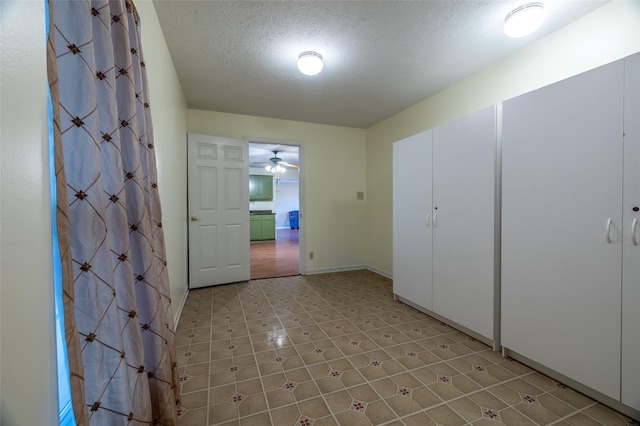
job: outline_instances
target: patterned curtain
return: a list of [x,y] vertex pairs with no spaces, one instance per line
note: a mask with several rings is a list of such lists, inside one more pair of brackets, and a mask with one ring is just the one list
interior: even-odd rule
[[50,28],[48,46],[49,81],[54,109],[54,144],[58,198],[57,220],[62,261],[66,335],[69,352],[73,404],[77,423],[81,425],[175,425],[179,391],[174,342],[174,328],[166,263],[145,66],[141,52],[138,16],[130,0],[50,0]]

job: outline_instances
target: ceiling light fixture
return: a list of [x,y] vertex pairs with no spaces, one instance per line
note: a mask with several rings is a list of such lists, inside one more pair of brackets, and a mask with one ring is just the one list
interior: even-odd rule
[[265,166],[265,170],[272,173],[283,173],[287,170],[284,167],[278,164],[273,164]]
[[316,75],[322,71],[323,67],[323,62],[322,57],[319,53],[312,51],[305,51],[307,52],[302,52],[299,56],[297,64],[298,68],[303,74],[311,76]]
[[265,166],[265,170],[271,173],[277,174],[282,173],[283,173],[287,170],[279,163],[283,160],[281,158],[277,157],[278,152],[279,151],[276,150],[272,151],[274,155],[274,156],[268,160],[271,162],[269,164]]
[[545,12],[543,3],[537,2],[523,5],[513,10],[505,17],[504,31],[507,36],[514,38],[519,38],[530,34],[537,30],[542,24],[545,18]]

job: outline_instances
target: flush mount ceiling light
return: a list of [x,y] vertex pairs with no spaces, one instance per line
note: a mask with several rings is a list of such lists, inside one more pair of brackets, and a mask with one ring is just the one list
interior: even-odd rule
[[515,9],[505,17],[504,31],[507,36],[514,38],[522,37],[530,34],[537,30],[542,24],[545,18],[544,3],[537,2],[523,5]]
[[323,68],[323,62],[322,57],[319,53],[311,51],[305,51],[307,52],[302,52],[299,56],[297,64],[298,68],[303,74],[312,76],[320,73]]

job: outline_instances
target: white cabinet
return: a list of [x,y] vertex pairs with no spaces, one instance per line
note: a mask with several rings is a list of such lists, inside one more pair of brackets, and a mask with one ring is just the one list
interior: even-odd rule
[[393,290],[396,295],[421,307],[428,310],[432,309],[432,195],[432,131],[428,130],[393,144]]
[[497,292],[494,256],[495,242],[496,146],[496,108],[492,107],[475,113],[433,129],[433,202],[434,206],[433,251],[433,311],[492,341],[497,340],[498,336],[494,320]]
[[498,340],[496,312],[497,297],[495,251],[496,137],[496,107],[491,107],[395,143],[393,161],[394,293],[402,298],[468,331],[489,344]]
[[622,403],[640,411],[640,222],[640,164],[640,53],[625,59],[624,124],[624,185],[622,235],[623,257],[622,306],[622,398]]
[[621,60],[510,100],[503,103],[502,164],[502,343],[506,348],[618,401],[639,409],[640,370],[638,366],[640,317],[637,311],[640,303],[639,247],[632,245],[630,231],[633,218],[640,217],[632,208],[640,203],[639,185],[640,179],[638,129],[640,110],[638,106],[640,69],[637,55],[629,61]]

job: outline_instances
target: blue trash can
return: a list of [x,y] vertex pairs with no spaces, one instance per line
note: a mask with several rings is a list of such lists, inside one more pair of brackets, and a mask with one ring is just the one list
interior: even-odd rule
[[293,229],[299,229],[299,210],[289,211],[289,216],[290,228]]

